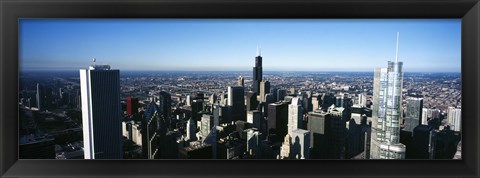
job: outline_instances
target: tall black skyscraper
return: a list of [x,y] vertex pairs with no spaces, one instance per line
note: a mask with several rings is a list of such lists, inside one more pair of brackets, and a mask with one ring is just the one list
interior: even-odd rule
[[165,125],[165,127],[169,129],[169,128],[173,127],[171,125],[171,106],[172,102],[171,95],[168,93],[164,91],[161,91],[160,94],[159,98],[160,104],[160,116],[162,121]]
[[109,65],[97,65],[93,64],[87,69],[80,69],[80,81],[82,113],[84,152],[84,159],[123,159],[122,120],[120,98],[120,70],[111,70]]
[[253,91],[249,91],[248,93],[247,91],[246,98],[246,110],[249,111],[256,110],[257,108],[259,103],[257,99],[257,94],[254,92]]
[[269,137],[273,135],[275,135],[275,140],[278,141],[282,140],[287,134],[288,130],[287,126],[288,124],[288,103],[284,102],[278,102],[276,103],[272,103],[268,105],[268,118],[267,129]]
[[159,136],[161,132],[159,132],[162,123],[160,118],[161,116],[160,108],[158,107],[153,99],[146,107],[146,109],[144,113],[144,119],[142,123],[142,147],[144,155],[147,159],[152,159],[160,157],[157,153],[159,149],[158,142],[159,144]]
[[419,125],[414,128],[413,137],[413,139],[411,147],[407,147],[407,149],[411,149],[411,158],[416,159],[433,159],[435,155],[435,148],[436,134],[435,130],[432,126],[426,125]]
[[239,120],[246,121],[245,101],[244,92],[244,87],[237,86],[233,87],[229,86],[228,89],[228,106],[231,106],[232,108],[232,112],[233,120],[235,121]]
[[312,149],[311,152],[311,158],[318,159],[345,159],[345,144],[347,131],[346,128],[346,124],[342,116],[343,115],[342,111],[334,110],[327,112],[323,112],[319,110],[317,110],[309,113],[308,130],[312,133],[311,142]]
[[255,67],[253,67],[253,91],[259,95],[260,93],[260,83],[263,77],[262,72],[263,71],[262,66],[262,59],[260,51],[260,49],[257,49],[257,55],[255,59]]

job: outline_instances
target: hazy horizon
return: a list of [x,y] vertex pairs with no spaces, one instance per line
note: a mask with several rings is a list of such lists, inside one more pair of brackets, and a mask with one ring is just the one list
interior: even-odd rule
[[[244,73],[250,73],[253,71],[245,70],[125,70],[112,68],[111,70],[120,70],[120,72],[229,72],[233,73],[237,72]],[[374,71],[370,71],[326,71],[328,70],[323,71],[317,70],[319,71],[293,70],[263,70],[264,73],[268,73],[289,72],[310,73],[372,73],[373,75]],[[78,69],[25,69],[20,71],[21,72],[77,72],[80,70]],[[450,73],[461,74],[461,71],[455,72],[456,71],[451,72],[437,71],[433,72],[425,71],[404,71],[404,73]]]

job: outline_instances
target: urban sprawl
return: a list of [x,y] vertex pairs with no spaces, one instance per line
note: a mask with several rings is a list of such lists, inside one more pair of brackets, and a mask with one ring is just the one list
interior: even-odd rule
[[461,73],[403,72],[403,63],[397,60],[386,63],[387,67],[374,69],[370,72],[263,72],[262,57],[258,50],[253,72],[211,71],[123,71],[112,69],[107,65],[92,64],[88,69],[73,72],[24,72],[20,73],[19,104],[19,159],[461,159]]

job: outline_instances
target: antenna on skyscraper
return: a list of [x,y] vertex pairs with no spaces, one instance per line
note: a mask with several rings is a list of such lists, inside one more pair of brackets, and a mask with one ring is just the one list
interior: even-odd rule
[[399,41],[399,32],[397,32],[397,37],[396,50],[396,54],[395,59],[396,57],[396,63],[398,63],[398,55]]
[[93,64],[95,66],[96,59],[94,58],[92,58]]
[[259,48],[258,44],[257,46],[257,56],[261,56],[261,48]]

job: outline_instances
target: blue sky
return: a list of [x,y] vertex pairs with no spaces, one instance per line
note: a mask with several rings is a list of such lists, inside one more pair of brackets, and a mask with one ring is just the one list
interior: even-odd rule
[[288,19],[243,19],[120,19],[21,19],[20,24],[19,48],[20,56],[20,70],[38,69],[53,70],[76,70],[89,67],[93,58],[97,58],[97,64],[110,64],[114,69],[127,70],[221,70],[249,71],[254,66],[257,46],[261,47],[264,70],[283,71],[373,71],[375,67],[387,67],[387,60],[395,60],[396,33],[400,31],[399,50],[399,61],[404,62],[404,72],[460,72],[461,64],[461,19],[430,19],[362,20],[314,19],[310,20]]

